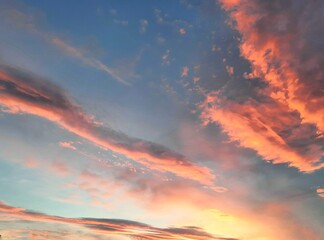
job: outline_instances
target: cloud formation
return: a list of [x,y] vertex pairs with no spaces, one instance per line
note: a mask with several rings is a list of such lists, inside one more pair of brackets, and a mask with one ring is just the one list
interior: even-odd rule
[[253,149],[266,160],[272,161],[275,163],[286,163],[303,171],[310,172],[323,167],[324,165],[321,161],[323,137],[317,133],[317,129],[312,124],[303,124],[298,114],[289,111],[286,106],[280,103],[267,99],[267,101],[256,101],[251,99],[243,103],[230,100],[217,91],[208,95],[205,102],[201,104],[202,112],[201,117],[205,123],[214,122],[218,123],[227,134],[232,141],[237,141],[243,147]]
[[235,1],[221,0],[222,5],[226,11],[228,11],[233,21],[236,28],[242,36],[242,41],[240,45],[241,55],[251,62],[254,76],[263,78],[269,85],[269,89],[271,97],[287,105],[290,109],[298,111],[304,122],[315,124],[319,130],[324,131],[324,109],[323,81],[324,71],[322,67],[324,63],[323,48],[322,44],[315,39],[323,39],[324,35],[322,30],[324,19],[322,12],[324,5],[322,1],[309,1],[305,0],[289,1],[284,2],[276,0],[271,2],[262,0],[246,1]]
[[15,113],[21,112],[36,115],[56,123],[67,130],[80,136],[101,147],[109,149],[124,155],[154,170],[173,173],[178,176],[194,180],[206,185],[213,186],[214,176],[208,168],[200,166],[190,163],[186,157],[167,148],[161,145],[132,137],[108,127],[105,127],[95,121],[93,117],[84,113],[82,109],[70,100],[69,96],[61,89],[52,83],[32,74],[10,66],[0,65],[0,104],[8,108],[10,112]]
[[250,62],[252,67],[253,75],[261,78],[268,83],[268,87],[265,91],[274,99],[285,104],[292,110],[298,111],[302,118],[303,122],[315,124],[321,132],[324,130],[324,94],[323,90],[324,80],[324,71],[322,67],[324,63],[323,46],[320,39],[324,38],[322,30],[324,19],[323,15],[324,5],[323,1],[316,1],[298,0],[294,1],[238,0],[234,1],[226,0],[221,0],[222,5],[226,11],[228,11],[235,27],[240,33],[242,37],[240,48],[242,56]]
[[97,58],[90,56],[85,51],[80,48],[74,46],[69,43],[60,37],[48,32],[42,30],[39,25],[37,20],[34,15],[30,15],[21,11],[17,9],[13,9],[5,5],[4,5],[0,11],[0,15],[3,19],[16,27],[23,29],[41,38],[50,44],[55,46],[59,49],[64,53],[77,59],[87,66],[92,67],[99,70],[104,72],[120,83],[126,85],[130,85],[130,83],[120,76],[114,68],[110,67]]
[[114,79],[123,84],[128,85],[130,84],[124,79],[118,75],[114,69],[108,66],[101,61],[95,58],[86,56],[81,50],[69,44],[62,39],[58,37],[48,36],[44,37],[51,43],[59,48],[65,53],[78,59],[84,63],[85,64],[89,66],[97,69],[103,71],[114,78]]
[[[319,53],[323,47],[316,39],[323,39],[323,33],[313,26],[315,23],[320,25],[324,22],[323,15],[319,9],[324,9],[324,2],[298,0],[294,1],[232,0],[220,0],[221,6],[229,14],[232,26],[238,31],[241,36],[239,47],[241,55],[251,64],[252,73],[245,73],[245,81],[250,81],[249,92],[240,99],[235,94],[242,95],[242,91],[234,86],[222,88],[205,94],[206,100],[201,106],[202,110],[202,119],[206,122],[217,122],[233,141],[237,141],[241,146],[255,150],[262,157],[275,163],[286,163],[297,168],[302,171],[309,172],[322,168],[324,164],[322,160],[324,139],[323,135],[324,127],[324,97],[323,86],[324,72],[322,67],[324,63],[324,55]],[[254,79],[259,81],[256,85]]]
[[119,235],[130,237],[132,239],[137,237],[141,239],[155,240],[160,239],[177,239],[206,240],[210,239],[221,240],[234,240],[234,238],[218,238],[206,232],[202,229],[194,226],[165,228],[157,228],[149,225],[134,221],[119,219],[89,218],[67,218],[49,215],[23,209],[11,206],[0,201],[0,214],[8,221],[14,222],[18,220],[23,220],[30,223],[34,222],[71,224],[86,228],[93,231],[95,233],[106,235],[106,234]]

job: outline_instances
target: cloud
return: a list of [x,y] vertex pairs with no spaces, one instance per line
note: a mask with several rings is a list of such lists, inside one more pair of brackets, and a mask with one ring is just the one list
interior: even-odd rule
[[186,33],[186,32],[185,28],[181,28],[180,27],[179,32],[181,35],[185,35]]
[[183,67],[181,75],[182,78],[184,78],[188,76],[189,69],[186,65],[185,67]]
[[165,50],[167,51],[162,55],[162,65],[169,65],[170,63],[170,58],[169,60],[170,53],[170,49]]
[[148,20],[144,19],[140,20],[140,33],[145,33],[147,28],[149,24]]
[[64,148],[68,148],[74,150],[78,150],[76,148],[73,144],[73,142],[69,142],[63,141],[64,142],[59,142],[59,145]]
[[317,188],[316,192],[320,198],[324,199],[324,188]]
[[24,161],[24,165],[28,168],[33,169],[33,168],[37,168],[39,164],[39,162],[34,159],[30,158],[27,158],[25,162]]
[[[112,77],[112,78],[125,85],[130,85],[130,83],[120,76],[117,73],[115,69],[108,66],[98,59],[94,57],[90,56],[82,49],[74,46],[69,43],[61,38],[51,33],[42,30],[38,23],[38,19],[33,15],[24,12],[17,9],[7,8],[9,7],[4,7],[0,12],[0,16],[6,21],[12,24],[17,27],[25,30],[36,35],[43,39],[47,42],[59,48],[62,52],[79,60],[84,64],[91,67],[104,72]],[[115,20],[119,23],[123,25],[128,24],[128,22]]]
[[324,16],[322,13],[324,9],[324,1],[309,1],[305,0],[287,1],[273,0],[275,1],[259,0],[220,0],[224,9],[228,12],[233,22],[234,27],[238,30],[242,37],[240,47],[241,55],[251,63],[253,75],[259,77],[267,83],[268,87],[265,91],[274,99],[286,105],[292,110],[297,111],[300,115],[303,122],[315,124],[320,131],[324,132],[324,106],[323,81],[324,71],[322,66],[324,65],[323,45],[320,39],[323,39],[324,35],[322,30],[324,26]]
[[50,166],[50,170],[54,172],[55,174],[63,176],[66,176],[70,174],[70,171],[65,163],[57,161],[54,161]]
[[124,85],[129,85],[129,83],[118,75],[114,69],[109,67],[99,60],[95,58],[91,57],[87,57],[81,50],[69,44],[58,37],[47,37],[48,40],[54,45],[60,48],[63,52],[68,54],[80,60],[87,65],[103,71],[105,72],[121,83],[126,84]]
[[25,224],[29,223],[38,222],[38,226],[41,223],[57,223],[75,225],[91,230],[95,233],[105,235],[111,234],[132,237],[137,237],[151,240],[164,239],[190,239],[194,240],[205,239],[203,240],[212,239],[233,239],[231,238],[217,238],[200,228],[191,226],[186,227],[158,228],[142,223],[134,221],[119,219],[91,218],[67,218],[49,215],[23,209],[11,206],[0,201],[0,214],[4,215],[5,218],[13,224],[21,220],[25,221]]
[[[252,71],[244,74],[244,78],[235,86],[236,80],[230,80],[223,86],[215,90],[209,89],[204,93],[206,100],[201,105],[202,112],[201,117],[206,123],[211,122],[217,123],[229,137],[231,141],[236,141],[240,146],[255,150],[263,159],[277,163],[286,163],[297,168],[302,171],[310,172],[324,167],[323,159],[324,127],[324,115],[323,80],[324,72],[321,67],[324,63],[324,54],[318,54],[324,47],[315,40],[320,39],[323,35],[313,23],[324,23],[320,9],[324,10],[324,3],[299,0],[293,1],[237,0],[220,0],[221,5],[229,15],[231,26],[237,30],[241,36],[239,43],[240,54],[250,63]],[[227,66],[227,70],[230,77],[237,72]],[[235,69],[239,70],[239,65]]]
[[205,121],[205,125],[209,122],[216,122],[222,127],[223,131],[227,133],[231,141],[237,141],[243,147],[253,149],[266,160],[272,161],[275,163],[286,163],[299,169],[306,172],[310,172],[323,167],[324,163],[321,163],[322,150],[321,146],[323,139],[312,125],[302,123],[298,115],[291,111],[284,105],[270,99],[266,101],[256,101],[251,99],[243,103],[236,102],[229,99],[224,96],[219,92],[215,92],[208,95],[205,102],[201,105],[202,111],[201,118]]
[[11,66],[0,65],[0,104],[17,112],[21,112],[36,115],[56,123],[67,130],[76,134],[92,142],[97,145],[114,151],[124,155],[154,170],[173,173],[178,176],[194,180],[209,186],[213,186],[214,176],[208,168],[190,163],[186,157],[167,148],[161,145],[132,137],[108,127],[105,127],[95,121],[93,117],[83,112],[81,108],[71,101],[68,95],[60,88],[44,79]]
[[226,70],[229,76],[233,76],[234,74],[234,67],[232,66],[226,66]]

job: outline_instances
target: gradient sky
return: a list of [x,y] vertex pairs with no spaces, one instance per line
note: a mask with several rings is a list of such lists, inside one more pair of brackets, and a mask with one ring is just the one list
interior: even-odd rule
[[172,1],[144,0],[12,1],[0,0],[0,233],[3,239],[68,239],[157,240],[161,239],[192,240],[226,239],[241,240],[324,240],[324,67],[324,1],[318,0],[178,0]]

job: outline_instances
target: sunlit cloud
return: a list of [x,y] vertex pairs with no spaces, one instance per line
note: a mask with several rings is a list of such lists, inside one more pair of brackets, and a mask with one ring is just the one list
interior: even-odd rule
[[[243,147],[250,148],[254,150],[266,160],[276,163],[286,163],[303,171],[310,172],[323,167],[323,163],[320,162],[322,152],[320,144],[317,139],[320,137],[312,127],[302,124],[301,120],[298,116],[290,112],[285,105],[268,102],[257,102],[252,100],[242,104],[230,100],[222,97],[220,93],[214,93],[207,96],[206,100],[201,106],[203,111],[201,116],[205,123],[212,122],[219,123],[222,128],[228,135],[232,141],[236,141]],[[295,144],[299,139],[303,139],[306,134],[311,141],[303,146]],[[288,131],[292,134],[282,134]]]
[[234,22],[233,24],[243,37],[240,46],[242,56],[249,60],[252,66],[254,76],[259,77],[269,84],[268,93],[273,99],[287,105],[292,110],[298,111],[302,118],[303,122],[315,124],[321,132],[324,130],[324,99],[321,90],[323,75],[323,70],[321,67],[324,61],[323,54],[318,53],[316,48],[320,46],[311,39],[324,37],[312,25],[316,22],[323,22],[323,14],[316,10],[324,6],[310,1],[299,1],[285,2],[273,1],[270,3],[266,1],[242,0],[221,0],[222,5]]
[[63,142],[59,142],[59,145],[64,148],[70,148],[68,149],[76,150],[76,148],[73,144],[72,142],[62,141]]
[[182,78],[184,78],[188,76],[189,69],[186,65],[185,67],[183,67],[181,75]]
[[[42,223],[59,223],[77,225],[88,229],[98,234],[103,234],[122,235],[132,237],[132,236],[141,238],[154,240],[159,239],[190,239],[194,240],[211,239],[235,239],[233,238],[221,238],[215,237],[199,228],[191,226],[187,227],[158,228],[138,222],[120,219],[109,219],[87,218],[66,218],[29,211],[24,209],[11,206],[4,203],[0,203],[0,213],[10,220],[14,223],[16,221],[23,220],[29,222],[38,222],[39,226]],[[10,219],[10,217],[14,217],[14,219]]]
[[154,170],[171,172],[179,176],[194,180],[206,185],[213,186],[214,176],[208,168],[196,165],[188,161],[186,157],[167,148],[161,145],[135,138],[130,137],[125,134],[103,126],[95,121],[92,116],[88,115],[81,110],[81,108],[72,102],[64,91],[51,83],[33,75],[11,67],[2,65],[0,75],[1,85],[4,89],[1,90],[0,103],[10,109],[39,116],[45,118],[58,124],[68,130],[102,147],[107,148],[122,154]]

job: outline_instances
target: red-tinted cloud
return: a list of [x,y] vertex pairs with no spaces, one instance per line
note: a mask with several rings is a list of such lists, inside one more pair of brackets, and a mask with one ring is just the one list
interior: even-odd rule
[[203,110],[202,116],[204,120],[218,123],[233,141],[237,141],[242,146],[254,150],[266,160],[270,160],[276,163],[285,163],[307,172],[322,168],[324,164],[320,159],[323,155],[324,105],[324,94],[323,90],[324,82],[324,55],[320,54],[322,47],[316,39],[323,38],[323,33],[319,31],[320,26],[314,27],[314,23],[324,23],[324,18],[319,9],[324,9],[323,2],[298,0],[294,1],[240,0],[220,0],[222,6],[229,14],[232,26],[241,34],[241,40],[239,44],[241,55],[250,62],[252,70],[251,74],[245,74],[249,79],[241,81],[252,81],[251,78],[258,78],[262,84],[253,90],[253,96],[248,94],[241,99],[235,98],[235,88],[227,89],[225,87],[217,92],[206,94],[206,101],[201,105]]
[[243,103],[240,103],[227,99],[219,93],[212,93],[207,96],[206,100],[201,106],[203,111],[201,116],[205,123],[212,122],[218,123],[227,134],[232,141],[237,141],[243,147],[249,148],[254,150],[266,160],[270,160],[276,163],[286,163],[303,171],[309,172],[321,168],[324,164],[320,162],[322,152],[320,144],[322,140],[321,136],[317,134],[315,127],[309,124],[302,124],[299,116],[289,110],[286,105],[273,101],[258,102],[251,99]]
[[253,71],[253,75],[262,79],[267,82],[269,86],[267,90],[268,94],[274,99],[286,105],[292,110],[298,111],[302,118],[303,122],[315,124],[321,132],[324,130],[324,94],[323,90],[324,80],[324,64],[323,45],[321,40],[324,36],[322,29],[324,20],[323,12],[324,6],[323,1],[309,1],[305,0],[287,1],[276,0],[272,1],[262,0],[220,0],[224,9],[228,12],[231,18],[234,22],[234,27],[239,31],[242,36],[242,40],[240,46],[241,53],[243,57],[250,61]]

